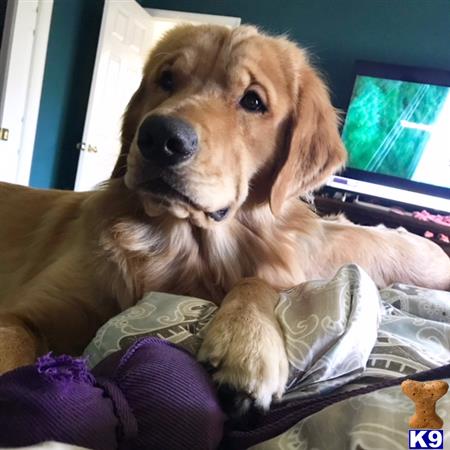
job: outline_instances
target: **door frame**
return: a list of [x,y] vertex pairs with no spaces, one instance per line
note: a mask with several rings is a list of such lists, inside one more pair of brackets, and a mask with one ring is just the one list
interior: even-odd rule
[[[29,183],[41,96],[46,60],[47,50],[53,6],[53,0],[37,0],[37,13],[34,20],[35,28],[33,41],[26,44],[31,57],[25,64],[25,68],[28,72],[28,84],[23,88],[27,91],[21,130],[21,143],[18,158],[18,165],[16,175],[16,183],[28,185]],[[8,78],[10,75],[11,63],[24,50],[20,43],[20,34],[14,31],[20,28],[20,24],[29,20],[31,15],[30,11],[18,16],[18,5],[21,0],[8,0],[6,11],[0,54],[0,76],[0,111],[3,110]]]
[[149,12],[152,17],[158,20],[171,21],[183,19],[182,20],[226,26],[234,28],[241,24],[241,18],[239,17],[217,15],[179,11],[161,9],[147,8],[143,8]]

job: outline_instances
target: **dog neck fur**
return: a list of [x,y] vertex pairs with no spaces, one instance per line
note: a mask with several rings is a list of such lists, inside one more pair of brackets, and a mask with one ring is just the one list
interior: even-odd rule
[[[114,191],[120,182],[116,181],[98,197],[96,208],[106,208],[105,217],[109,218],[109,226],[102,227],[99,242],[99,255],[106,256],[110,264],[106,266],[104,276],[111,280],[112,295],[118,297],[122,308],[134,303],[146,292],[156,290],[198,296],[220,302],[225,294],[243,277],[252,276],[261,277],[277,288],[286,288],[305,280],[300,254],[307,255],[315,254],[310,248],[301,250],[299,246],[298,223],[304,224],[306,236],[313,232],[313,221],[317,219],[307,206],[295,199],[284,210],[284,216],[274,218],[268,203],[240,209],[233,218],[210,229],[202,229],[192,225],[188,220],[174,218],[169,214],[148,218],[131,192],[125,204],[112,206]],[[313,240],[309,239],[304,246]]]

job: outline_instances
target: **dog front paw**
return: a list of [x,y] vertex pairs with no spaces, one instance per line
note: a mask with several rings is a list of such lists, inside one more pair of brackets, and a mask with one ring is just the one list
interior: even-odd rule
[[231,302],[222,306],[206,330],[203,342],[198,354],[198,360],[212,366],[213,379],[219,386],[219,395],[227,412],[237,416],[244,414],[252,405],[263,410],[268,410],[273,398],[279,399],[284,392],[289,373],[289,365],[282,333],[275,316],[262,311],[254,304],[241,304],[237,302]]

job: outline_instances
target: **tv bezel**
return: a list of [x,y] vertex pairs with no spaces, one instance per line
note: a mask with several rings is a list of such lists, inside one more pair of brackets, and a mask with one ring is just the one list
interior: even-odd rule
[[[352,93],[346,106],[346,113],[353,97],[356,80],[358,76],[365,76],[386,79],[429,84],[448,87],[450,88],[450,71],[439,69],[424,68],[412,66],[398,65],[360,60],[355,61],[355,67]],[[385,186],[406,190],[412,192],[448,199],[450,198],[450,188],[410,180],[403,178],[387,175],[346,167],[339,175],[339,176]],[[345,123],[344,119],[341,134],[342,134]]]

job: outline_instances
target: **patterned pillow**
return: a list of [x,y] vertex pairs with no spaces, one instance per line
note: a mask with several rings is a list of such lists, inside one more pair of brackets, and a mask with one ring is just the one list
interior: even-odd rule
[[[380,300],[377,288],[365,272],[354,264],[342,267],[331,281],[310,281],[282,293],[276,309],[276,313],[285,336],[291,375],[287,392],[295,390],[297,398],[301,390],[307,395],[341,385],[358,376],[363,371],[376,340],[380,314]],[[134,306],[113,318],[100,328],[96,336],[86,349],[85,354],[93,367],[109,354],[127,346],[140,337],[151,335],[166,339],[183,347],[196,355],[202,341],[203,331],[214,315],[217,308],[212,302],[196,298],[155,292],[150,292]]]

